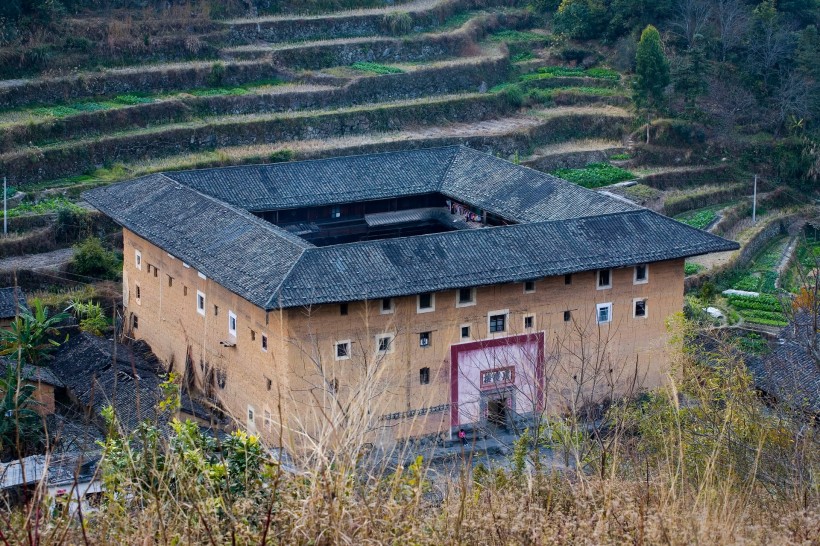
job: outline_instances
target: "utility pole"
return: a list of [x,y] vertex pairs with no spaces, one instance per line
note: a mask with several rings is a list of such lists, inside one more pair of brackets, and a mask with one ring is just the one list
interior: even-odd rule
[[754,177],[753,201],[752,220],[754,225],[756,222],[756,210],[757,188],[757,181],[758,177],[756,174]]
[[3,217],[4,215],[3,232],[4,236],[8,235],[7,234],[7,180],[4,175],[3,182]]

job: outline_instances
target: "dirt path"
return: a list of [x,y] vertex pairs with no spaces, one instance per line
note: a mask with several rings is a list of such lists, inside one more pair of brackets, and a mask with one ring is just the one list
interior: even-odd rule
[[52,269],[69,262],[73,258],[74,252],[74,248],[67,248],[39,254],[16,256],[0,259],[0,272],[6,272],[22,270]]

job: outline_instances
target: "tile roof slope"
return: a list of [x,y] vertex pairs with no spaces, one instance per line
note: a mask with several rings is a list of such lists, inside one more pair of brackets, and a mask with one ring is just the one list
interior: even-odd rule
[[126,228],[135,232],[171,254],[185,261],[207,276],[212,277],[228,289],[257,305],[264,305],[303,251],[312,245],[280,228],[262,220],[243,210],[232,207],[161,175],[150,175],[114,185],[99,188],[85,194],[87,200]]
[[[119,422],[125,431],[133,431],[143,419],[158,423],[163,432],[167,434],[167,423],[172,414],[167,410],[160,411],[158,404],[165,396],[160,388],[166,369],[143,341],[128,345],[117,344],[115,360],[113,341],[82,332],[72,336],[63,344],[50,365],[54,373],[74,395],[84,407],[91,408],[98,417],[107,405],[114,406]],[[207,409],[183,394],[183,409],[188,413],[202,417],[209,415]]]
[[[20,374],[21,379],[35,383],[39,382],[57,387],[64,387],[62,381],[52,372],[50,368],[43,366],[34,366],[26,363],[22,363]],[[10,368],[17,371],[17,362],[7,357],[0,357],[0,376],[4,376]]]
[[4,288],[0,288],[0,318],[7,318],[16,317],[18,310],[28,309],[24,293],[20,287],[6,287]]
[[272,308],[407,295],[421,292],[528,280],[541,277],[602,268],[612,268],[739,248],[737,244],[677,222],[645,209],[574,219],[442,233],[314,248],[306,252],[269,303]]
[[443,180],[441,188],[442,193],[454,198],[491,211],[506,219],[518,222],[533,222],[585,217],[595,215],[638,210],[638,206],[614,199],[528,167],[519,166],[499,158],[460,146],[459,151]]
[[[738,245],[638,207],[587,190],[562,180],[460,146],[272,165],[152,175],[86,192],[85,199],[117,222],[194,267],[228,289],[260,307],[268,308],[391,296],[456,287],[507,282],[545,276],[737,249]],[[334,202],[399,195],[438,190],[529,224],[366,242],[319,248],[243,209],[266,204]],[[253,188],[274,192],[255,202],[247,191]],[[216,194],[205,195],[185,183]],[[233,206],[219,199],[237,202]]]
[[164,173],[168,177],[228,203],[252,211],[283,209],[395,197],[435,192],[439,190],[442,177],[458,151],[458,146],[393,152],[263,165],[229,167]]

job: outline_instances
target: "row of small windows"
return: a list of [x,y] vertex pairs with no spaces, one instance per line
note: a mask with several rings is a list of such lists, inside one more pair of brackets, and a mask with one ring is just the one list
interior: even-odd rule
[[[476,305],[476,288],[462,288],[457,290],[456,307],[463,307]],[[431,293],[417,294],[417,313],[431,312],[435,310],[435,294]],[[612,288],[612,269],[604,269],[596,271],[596,285],[599,290]],[[633,267],[633,284],[644,284],[648,282],[648,264],[640,264]],[[392,313],[395,309],[394,298],[382,298],[380,309],[382,314]],[[523,293],[533,293],[537,290],[535,281],[531,280],[523,282]],[[349,312],[349,303],[341,303],[340,308],[340,314],[345,317]],[[572,285],[572,274],[566,274],[564,280],[566,285]]]
[[[508,326],[508,311],[488,314],[488,328],[490,333],[500,333],[507,332]],[[377,354],[390,354],[393,350],[394,334],[385,334],[376,337]],[[596,321],[600,324],[612,322],[612,303],[603,303],[596,306]],[[335,343],[335,360],[345,360],[351,358],[351,340],[344,340]],[[647,299],[634,299],[633,304],[633,318],[647,318]],[[419,332],[419,346],[423,348],[431,346],[433,332]],[[525,331],[535,328],[535,315],[527,315],[522,318]],[[460,325],[460,336],[463,341],[471,338],[471,325]],[[563,312],[563,321],[569,323],[572,319],[572,311],[567,310]]]

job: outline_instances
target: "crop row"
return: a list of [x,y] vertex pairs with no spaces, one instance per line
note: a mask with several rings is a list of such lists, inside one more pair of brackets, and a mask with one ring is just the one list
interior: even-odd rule
[[738,309],[765,311],[778,312],[782,313],[783,309],[783,305],[777,297],[763,294],[757,297],[753,296],[731,295],[727,298],[731,305]]

